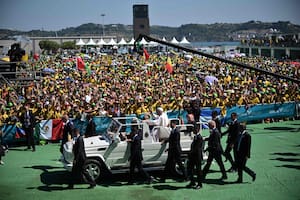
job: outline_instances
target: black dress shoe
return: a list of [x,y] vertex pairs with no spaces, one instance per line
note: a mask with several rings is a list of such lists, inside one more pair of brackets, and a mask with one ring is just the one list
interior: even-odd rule
[[232,167],[231,168],[227,170],[227,172],[231,172],[232,173],[236,172],[236,169]]
[[149,184],[153,183],[154,182],[154,178],[152,177],[150,177],[149,180],[148,179],[146,183]]
[[161,178],[159,181],[159,182],[164,183],[166,182],[166,179],[165,178]]
[[190,184],[186,185],[187,188],[191,188],[195,186],[195,183],[191,183],[193,182],[189,183]]
[[74,185],[73,184],[69,184],[67,188],[68,189],[74,189]]
[[97,184],[92,184],[87,188],[89,189],[93,189],[96,185]]
[[256,179],[256,175],[255,173],[252,177],[252,178],[253,183]]
[[195,186],[195,187],[193,188],[198,190],[202,188],[202,183],[200,186],[199,184]]
[[127,185],[133,185],[135,183],[133,181],[129,181],[128,180]]

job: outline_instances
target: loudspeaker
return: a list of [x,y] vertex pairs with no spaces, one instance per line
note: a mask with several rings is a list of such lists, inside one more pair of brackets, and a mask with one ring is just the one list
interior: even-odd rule
[[133,27],[134,37],[136,40],[140,33],[141,34],[149,35],[150,33],[149,19],[148,10],[148,5],[133,5]]

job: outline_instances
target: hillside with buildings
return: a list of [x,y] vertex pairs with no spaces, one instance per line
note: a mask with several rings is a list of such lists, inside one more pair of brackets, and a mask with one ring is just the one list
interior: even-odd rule
[[[239,23],[235,24],[229,23],[199,24],[185,24],[178,27],[159,26],[153,25],[150,28],[150,32],[152,36],[160,38],[165,37],[170,40],[173,36],[179,40],[184,36],[186,36],[188,40],[193,42],[206,41],[239,41],[244,39],[259,38],[275,35],[279,37],[288,34],[300,34],[300,25],[293,24],[287,21],[271,22],[250,21],[245,23]],[[40,37],[73,36],[95,35],[99,36],[114,36],[121,39],[123,37],[128,40],[133,37],[133,25],[113,24],[105,24],[104,26],[101,24],[88,23],[75,27],[71,27],[55,31],[33,30],[25,32],[16,30],[0,29],[0,39],[9,39],[13,36],[18,35],[22,35],[30,37]]]

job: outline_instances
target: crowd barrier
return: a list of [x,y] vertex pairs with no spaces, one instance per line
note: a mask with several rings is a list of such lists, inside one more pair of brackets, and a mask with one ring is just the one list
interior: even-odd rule
[[[300,106],[299,102],[290,102],[286,103],[266,104],[261,104],[250,106],[234,106],[227,109],[226,116],[220,118],[223,125],[230,122],[230,117],[231,113],[235,112],[238,114],[238,118],[240,122],[258,122],[264,119],[269,118],[286,118],[299,117],[300,111]],[[63,122],[59,119],[51,119],[49,120],[43,120],[36,125],[34,135],[36,140],[42,139],[56,141],[61,139],[63,128]],[[25,141],[25,137],[24,133],[22,129],[13,124],[7,124],[2,127],[3,134],[2,139],[5,143],[10,144],[21,141]],[[107,117],[94,117],[93,119],[96,125],[96,131],[98,134],[102,134],[105,132],[111,121],[111,118]],[[219,114],[221,110],[220,108],[211,108],[207,107],[205,108],[201,108],[200,120],[203,127],[201,128],[207,128],[207,123],[211,118],[211,114],[215,109]],[[186,119],[187,111],[171,111],[167,112],[168,118],[178,118],[182,119],[183,123],[187,123],[187,117]],[[74,126],[79,129],[81,133],[84,133],[87,125],[87,121],[80,119],[73,119]],[[130,116],[136,116],[134,115],[127,115]]]

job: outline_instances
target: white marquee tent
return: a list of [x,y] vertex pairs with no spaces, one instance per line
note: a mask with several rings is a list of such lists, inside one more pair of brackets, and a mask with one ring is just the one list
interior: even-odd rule
[[76,44],[77,46],[81,46],[85,45],[85,44],[81,38],[80,38],[78,42]]
[[145,39],[144,36],[140,42],[140,44],[145,45],[149,44],[148,43]]
[[118,45],[127,45],[127,43],[123,37],[118,43]]
[[108,45],[109,45],[113,46],[117,44],[115,40],[112,38],[111,39],[107,44]]
[[180,42],[180,44],[190,44],[190,42],[185,38],[187,37],[183,37],[183,38]]
[[92,40],[94,39],[90,38],[90,39],[87,44],[86,42],[86,45],[92,45],[93,46],[97,44]]
[[171,43],[175,44],[179,44],[179,43],[175,37],[173,37],[171,41]]
[[97,45],[104,46],[102,45],[107,45],[107,44],[102,38],[98,41]]
[[135,40],[134,39],[133,37],[128,43],[130,45],[134,45]]

